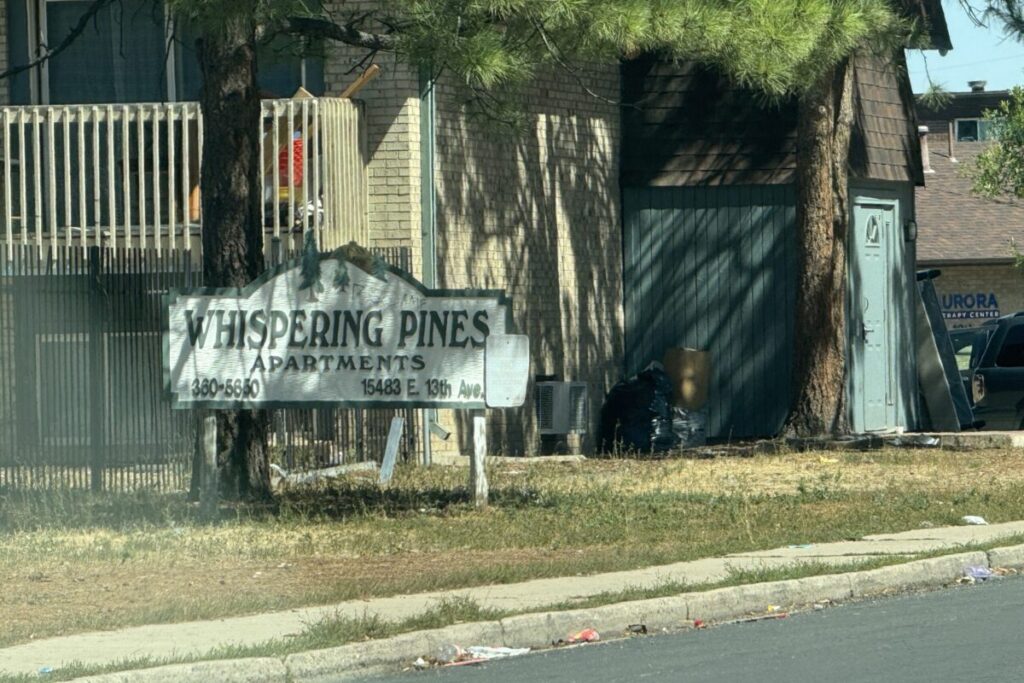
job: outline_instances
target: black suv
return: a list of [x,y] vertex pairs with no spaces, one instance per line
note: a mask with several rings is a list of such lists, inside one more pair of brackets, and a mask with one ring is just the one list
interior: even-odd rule
[[973,403],[974,416],[988,430],[1014,430],[1024,428],[1024,311],[995,320],[980,327],[952,330],[950,335],[965,388]]

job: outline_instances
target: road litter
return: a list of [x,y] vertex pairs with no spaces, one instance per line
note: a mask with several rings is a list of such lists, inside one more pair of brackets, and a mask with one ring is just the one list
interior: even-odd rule
[[475,659],[484,661],[489,660],[506,658],[520,656],[530,652],[530,648],[493,647],[481,646],[471,646],[466,649],[466,653],[471,657]]
[[791,549],[808,549],[813,548],[813,544],[797,544],[795,545],[789,545],[788,548]]
[[418,670],[422,670],[429,667],[429,663],[421,656],[413,663],[413,667]]
[[781,606],[777,605],[769,604],[768,606],[767,604],[766,612],[770,614],[775,613],[781,610]]
[[975,581],[984,581],[992,578],[996,575],[987,567],[981,566],[969,566],[964,569],[964,576]]
[[992,569],[993,574],[997,576],[1002,576],[1015,575],[1019,573],[1017,569],[1004,567],[997,567]]
[[969,525],[988,525],[988,522],[984,518],[980,516],[970,515],[965,515],[961,520],[964,524]]
[[788,612],[776,612],[762,615],[758,615],[737,619],[730,622],[737,624],[751,623],[768,620],[784,619],[789,617]]
[[628,632],[632,634],[645,635],[649,632],[645,624],[632,624],[627,627]]
[[700,629],[707,628],[706,624],[703,620],[699,619],[695,619],[693,622],[693,628]]
[[38,674],[41,676],[52,674],[54,670],[53,667],[45,666],[38,669]]
[[447,644],[439,647],[434,662],[444,666],[452,666],[465,665],[518,656],[529,653],[531,648],[490,647],[486,646],[471,646],[464,648],[454,644]]
[[451,644],[447,644],[440,647],[438,650],[435,658],[438,663],[445,664],[451,663],[459,660],[459,658],[465,656],[465,650],[457,645]]
[[828,599],[823,599],[819,601],[814,603],[813,604],[813,609],[816,611],[824,610],[832,604],[832,601]]
[[571,644],[596,642],[600,641],[600,635],[594,628],[587,628],[567,638],[567,642]]

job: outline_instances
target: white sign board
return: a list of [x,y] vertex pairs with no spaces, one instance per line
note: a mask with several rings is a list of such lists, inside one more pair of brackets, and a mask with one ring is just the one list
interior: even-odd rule
[[521,406],[525,402],[529,375],[530,363],[529,336],[523,335],[504,335],[492,334],[486,339],[485,356],[485,381],[487,406],[497,408]]
[[[242,290],[172,291],[165,299],[164,363],[165,381],[175,407],[235,408],[307,405],[340,405],[469,408],[486,408],[484,366],[487,337],[507,333],[512,306],[501,291],[430,291],[401,271],[390,269],[378,278],[349,263],[330,258],[320,261],[320,277],[310,287],[301,288],[303,279],[298,262],[272,270]],[[347,268],[348,280],[337,278],[339,268]]]

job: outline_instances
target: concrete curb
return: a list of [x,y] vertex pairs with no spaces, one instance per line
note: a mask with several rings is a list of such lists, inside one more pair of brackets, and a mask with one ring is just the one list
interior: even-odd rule
[[837,602],[947,585],[961,577],[966,566],[1024,568],[1024,544],[1002,548],[948,555],[863,571],[746,585],[622,603],[587,609],[522,614],[497,621],[471,623],[399,635],[394,637],[290,655],[283,659],[255,658],[182,664],[74,679],[90,683],[154,683],[215,680],[236,683],[314,683],[360,677],[430,656],[441,646],[452,643],[541,648],[584,628],[595,628],[605,640],[628,636],[630,625],[643,624],[648,633],[692,628],[697,618],[705,623],[724,622],[767,613],[770,604],[785,612],[825,601]]

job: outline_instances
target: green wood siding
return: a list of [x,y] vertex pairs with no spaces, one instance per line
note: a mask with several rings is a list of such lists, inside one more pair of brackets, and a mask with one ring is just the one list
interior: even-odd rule
[[720,439],[773,435],[780,429],[788,410],[795,296],[795,201],[792,186],[754,186],[647,188],[624,188],[623,193],[625,265],[626,362],[629,375],[637,372],[653,360],[660,360],[668,347],[684,346],[711,350],[712,358],[708,435]]

